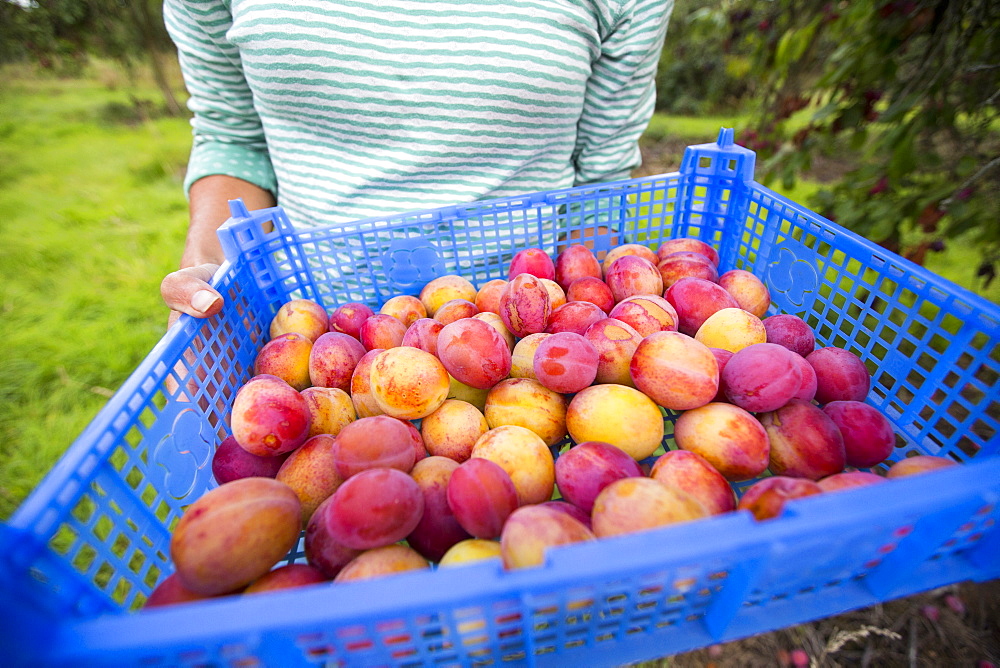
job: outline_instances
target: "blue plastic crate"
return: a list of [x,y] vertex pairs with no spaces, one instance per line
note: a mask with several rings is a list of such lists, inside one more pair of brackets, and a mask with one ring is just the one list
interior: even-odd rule
[[[688,147],[678,173],[365,220],[344,227],[297,230],[278,208],[249,213],[238,202],[220,234],[228,258],[214,282],[227,299],[223,313],[207,322],[186,317],[164,337],[0,532],[0,644],[5,661],[34,665],[483,665],[618,664],[671,654],[799,623],[956,582],[1000,577],[1000,390],[1000,308],[886,251],[753,181],[754,153],[733,144],[732,131],[723,130],[718,142]],[[393,294],[415,293],[434,276],[456,272],[478,284],[504,275],[514,248],[538,245],[553,254],[566,234],[593,232],[604,247],[625,239],[654,246],[664,238],[698,236],[719,249],[722,269],[742,268],[760,275],[772,289],[772,312],[798,313],[813,326],[821,343],[858,352],[873,373],[870,402],[891,417],[899,439],[892,460],[918,453],[945,455],[965,463],[937,473],[793,502],[781,518],[759,523],[743,512],[654,531],[553,550],[544,568],[506,573],[495,562],[332,587],[326,586],[133,612],[171,570],[168,536],[186,506],[215,485],[209,467],[214,446],[228,434],[227,414],[237,388],[248,379],[276,308],[290,298],[312,297],[330,309],[347,300],[378,306]]]

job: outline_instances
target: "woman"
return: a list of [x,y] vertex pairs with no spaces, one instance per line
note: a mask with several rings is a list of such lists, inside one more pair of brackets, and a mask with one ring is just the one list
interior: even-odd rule
[[245,0],[165,0],[165,23],[177,47],[193,113],[194,142],[185,185],[190,205],[190,223],[180,270],[165,277],[160,290],[175,319],[182,312],[203,318],[220,311],[223,298],[207,285],[223,256],[215,231],[229,217],[228,200],[241,197],[250,210],[281,204],[295,226],[338,224],[367,217],[624,178],[641,162],[637,141],[648,123],[655,101],[654,77],[673,0],[580,0],[462,1],[404,0],[274,3]]

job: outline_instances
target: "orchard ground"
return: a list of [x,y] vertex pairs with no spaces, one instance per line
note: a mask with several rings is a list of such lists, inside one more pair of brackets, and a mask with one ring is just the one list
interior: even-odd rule
[[[747,668],[802,665],[835,668],[853,666],[886,668],[905,667],[955,667],[984,668],[1000,661],[1000,580],[981,584],[964,583],[824,619],[643,664],[643,668],[691,668],[700,667],[727,668]],[[805,664],[795,663],[795,651],[804,652]]]
[[[8,518],[163,334],[167,317],[157,292],[161,277],[175,267],[184,236],[186,209],[181,184],[191,136],[187,118],[168,118],[157,114],[157,93],[148,80],[130,81],[113,67],[97,65],[83,78],[60,79],[21,69],[3,69],[0,82],[0,204],[6,214],[0,232],[0,310],[4,318],[4,355],[0,357],[0,394],[6,406],[0,418],[0,521]],[[824,620],[650,663],[665,666],[776,666],[785,652],[802,649],[820,665],[975,665],[980,659],[1000,663],[1000,586],[995,581],[980,586],[964,584]],[[713,141],[721,126],[741,128],[739,116],[692,119],[657,117],[643,141],[643,175],[676,170],[685,145]],[[955,248],[931,258],[928,267],[959,284],[971,288],[974,249]],[[801,202],[820,181],[833,177],[845,164],[816,164],[809,180],[785,195]],[[953,611],[944,600],[953,593],[963,602],[964,615]],[[1000,280],[982,295],[1000,302]],[[928,604],[938,607],[937,622],[923,612]]]

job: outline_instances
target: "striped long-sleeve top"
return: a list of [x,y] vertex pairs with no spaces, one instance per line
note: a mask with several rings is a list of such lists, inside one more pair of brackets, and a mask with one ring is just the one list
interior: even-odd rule
[[164,19],[177,49],[190,100],[194,140],[184,187],[209,174],[228,174],[271,190],[295,225],[335,224],[363,218],[628,177],[640,160],[637,140],[649,121],[655,101],[655,72],[673,0],[311,0],[165,0]]

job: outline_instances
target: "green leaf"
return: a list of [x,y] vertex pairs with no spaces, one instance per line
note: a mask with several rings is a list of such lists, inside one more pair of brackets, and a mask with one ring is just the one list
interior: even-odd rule
[[866,146],[868,141],[868,132],[866,128],[862,127],[856,130],[852,135],[850,139],[850,145],[851,149],[856,151],[860,150]]
[[886,239],[893,235],[899,224],[899,219],[895,214],[891,206],[880,206],[869,212],[868,220],[872,222],[867,232],[867,236],[872,240],[878,242]]
[[953,224],[948,227],[948,236],[953,237],[958,237],[972,230],[980,228],[979,220],[977,217],[965,215],[960,219],[956,220]]
[[812,119],[815,122],[819,122],[825,120],[834,116],[839,109],[839,106],[833,102],[827,102],[813,114]]
[[862,110],[859,104],[855,103],[843,110],[842,115],[842,123],[845,128],[853,128],[858,126],[862,119]]
[[784,67],[802,58],[814,38],[820,20],[817,18],[802,28],[786,31],[779,40],[775,55],[776,64]]
[[964,178],[970,176],[979,166],[979,161],[973,157],[968,155],[965,155],[959,159],[955,169],[958,176]]
[[902,97],[892,100],[889,106],[882,114],[882,121],[886,123],[893,122],[902,118],[908,113],[918,107],[922,94],[918,92],[914,92]]
[[913,142],[911,137],[907,137],[904,141],[899,142],[893,149],[888,165],[888,171],[890,178],[900,178],[910,173],[916,169],[917,163],[917,158]]
[[954,192],[955,185],[947,181],[938,181],[926,185],[922,192],[917,195],[916,198],[921,208],[931,204],[939,202],[950,195]]

